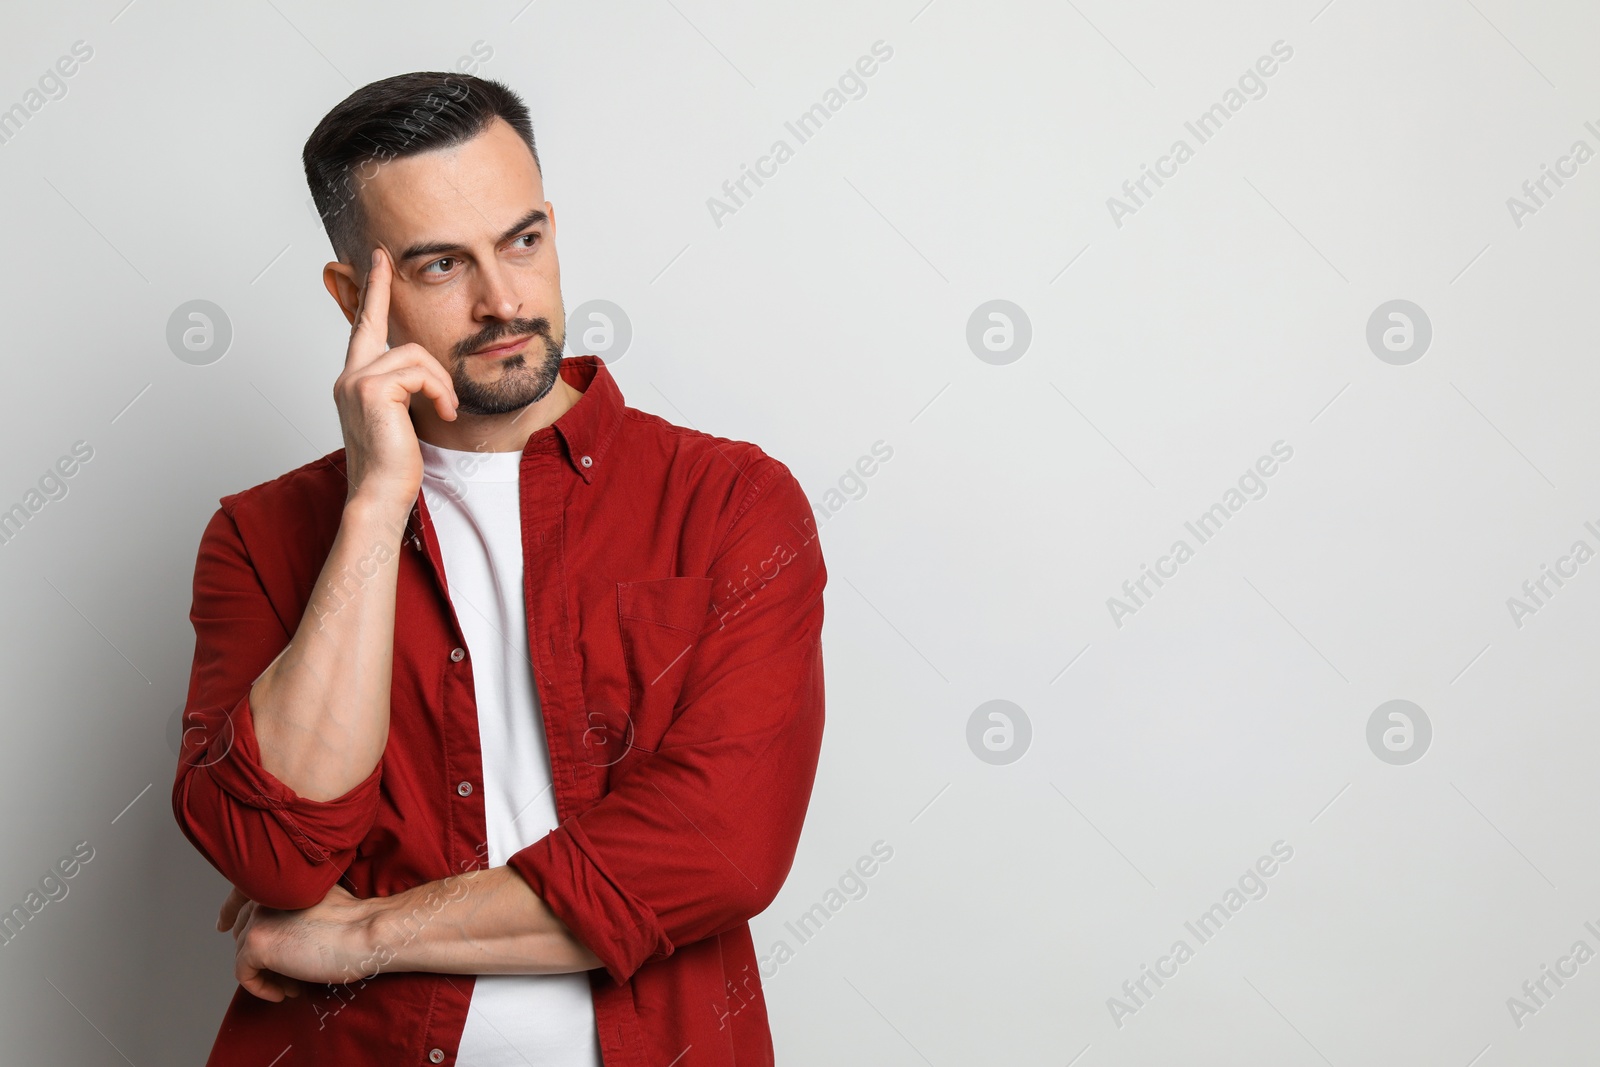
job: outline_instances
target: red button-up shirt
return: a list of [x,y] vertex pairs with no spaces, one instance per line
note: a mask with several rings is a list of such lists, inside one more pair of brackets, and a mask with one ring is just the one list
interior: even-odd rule
[[[790,869],[813,783],[825,715],[821,632],[826,573],[810,505],[789,468],[752,444],[708,435],[626,406],[614,379],[596,356],[563,359],[560,374],[584,395],[553,424],[531,434],[521,456],[520,503],[528,645],[550,757],[558,827],[509,857],[509,863],[604,965],[590,974],[600,1047],[606,1067],[746,1067],[775,1061],[748,920],[768,906]],[[439,547],[420,490],[399,560],[390,728],[384,754],[368,778],[340,797],[322,802],[301,797],[262,768],[247,691],[296,632],[341,521],[347,488],[343,449],[222,501],[200,541],[191,614],[196,642],[172,806],[181,831],[224,877],[262,905],[294,909],[318,903],[336,881],[360,898],[388,895],[488,864],[481,755],[470,655],[447,590]],[[472,975],[382,972],[273,1003],[236,988],[208,1061],[209,1067],[454,1063],[475,980]]]

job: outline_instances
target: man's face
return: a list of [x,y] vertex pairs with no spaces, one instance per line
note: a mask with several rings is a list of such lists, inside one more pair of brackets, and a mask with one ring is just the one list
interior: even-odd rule
[[[462,414],[491,415],[514,411],[546,396],[557,380],[565,329],[552,205],[544,199],[541,176],[529,150],[510,125],[497,117],[481,134],[457,146],[391,160],[360,190],[369,239],[386,250],[394,265],[389,318],[388,344],[418,343],[434,356],[452,377]],[[357,280],[365,283],[364,265]]]

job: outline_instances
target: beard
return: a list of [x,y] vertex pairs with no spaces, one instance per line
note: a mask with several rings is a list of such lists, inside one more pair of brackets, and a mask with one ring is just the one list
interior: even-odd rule
[[[545,397],[553,388],[558,378],[564,339],[553,336],[549,320],[541,318],[511,320],[498,324],[457,344],[451,374],[461,414],[496,415],[516,411]],[[499,371],[498,379],[483,383],[468,376],[467,368],[471,352],[505,339],[532,334],[523,351],[496,361]]]

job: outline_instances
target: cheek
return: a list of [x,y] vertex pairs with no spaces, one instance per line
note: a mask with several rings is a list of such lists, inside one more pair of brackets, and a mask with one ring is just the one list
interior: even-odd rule
[[524,317],[542,316],[550,320],[553,327],[559,329],[559,322],[562,310],[559,269],[553,256],[541,256],[528,259],[514,275],[513,283],[524,310]]
[[391,307],[389,343],[391,347],[405,343],[416,343],[434,355],[448,370],[452,348],[482,327],[473,320],[470,301],[464,288],[449,288],[407,301],[403,307]]
[[524,295],[531,298],[543,299],[553,291],[559,291],[559,262],[553,250],[547,247],[542,253],[529,259],[525,273],[531,287]]

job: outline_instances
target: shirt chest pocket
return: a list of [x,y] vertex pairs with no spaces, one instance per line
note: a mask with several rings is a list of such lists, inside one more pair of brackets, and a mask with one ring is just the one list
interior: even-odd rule
[[710,611],[713,578],[684,576],[617,583],[617,603],[628,689],[628,709],[634,735],[633,744],[650,751],[671,723],[692,655]]

